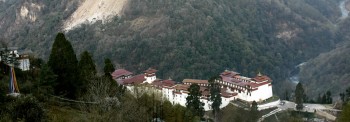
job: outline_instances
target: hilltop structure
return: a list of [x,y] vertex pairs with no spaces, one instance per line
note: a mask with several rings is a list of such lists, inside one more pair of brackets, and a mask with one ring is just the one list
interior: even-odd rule
[[[156,78],[156,74],[157,70],[150,68],[142,74],[136,75],[124,69],[118,69],[112,73],[113,78],[120,84],[127,86],[129,90],[133,89],[135,85],[142,84],[149,86],[158,92],[162,94],[162,96],[168,100],[173,104],[179,104],[186,107],[186,98],[188,95],[188,89],[190,85],[195,83],[200,86],[200,90],[202,94],[201,98],[201,102],[205,103],[204,108],[206,111],[211,110],[211,101],[209,101],[210,93],[208,86],[209,86],[208,80],[190,79],[184,79],[181,83],[177,83],[170,79],[164,80]],[[233,71],[228,71],[226,70],[220,74],[221,78],[220,80],[216,80],[215,82],[219,83],[221,87],[222,105],[221,103],[220,109],[228,105],[230,101],[238,99],[249,102],[257,101],[257,102],[265,100],[273,96],[271,83],[272,81],[269,77],[260,73],[254,78],[250,78],[242,76],[238,73]]]

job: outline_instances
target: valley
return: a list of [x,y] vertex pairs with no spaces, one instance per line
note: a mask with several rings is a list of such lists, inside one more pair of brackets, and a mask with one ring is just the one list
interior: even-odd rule
[[[168,0],[141,1],[133,0],[101,0],[95,1],[89,0],[55,1],[49,2],[40,0],[32,3],[41,6],[39,13],[28,5],[28,13],[35,12],[35,19],[28,14],[29,19],[22,19],[18,17],[21,6],[29,4],[24,2],[2,1],[0,5],[7,6],[0,10],[1,21],[0,31],[5,42],[10,46],[16,46],[23,50],[32,50],[37,57],[48,60],[48,53],[51,47],[55,33],[60,32],[65,32],[77,55],[86,50],[94,54],[98,71],[101,72],[104,57],[111,57],[116,66],[139,72],[148,67],[154,67],[160,70],[159,75],[163,77],[170,77],[177,81],[187,77],[206,79],[217,72],[227,69],[233,69],[247,76],[253,76],[259,72],[270,75],[276,85],[274,89],[280,95],[284,90],[285,84],[293,71],[295,66],[305,61],[312,59],[320,54],[334,49],[338,43],[345,41],[338,35],[347,29],[333,28],[332,23],[344,15],[339,9],[341,1],[309,0],[305,1],[299,0],[269,0],[255,1],[251,0],[217,1],[210,0],[206,1],[180,1],[176,2]],[[27,12],[23,9],[23,15]]]

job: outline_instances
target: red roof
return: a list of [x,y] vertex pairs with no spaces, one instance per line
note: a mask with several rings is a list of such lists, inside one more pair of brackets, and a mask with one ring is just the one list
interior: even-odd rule
[[121,80],[123,81],[123,84],[139,84],[143,83],[143,81],[147,80],[144,78],[144,74],[139,74],[141,75],[137,75],[128,79]]
[[163,84],[166,86],[174,86],[176,82],[171,80],[163,80]]
[[202,96],[210,96],[210,91],[208,90],[203,91],[201,92]]
[[221,92],[221,96],[226,97],[224,98],[228,98],[238,95],[238,93],[233,93]]
[[155,69],[150,68],[145,71],[144,72],[144,73],[151,74],[157,72],[157,70]]
[[119,69],[115,70],[112,74],[113,78],[119,78],[117,77],[132,75],[133,73],[128,71],[124,69]]
[[181,84],[179,84],[175,86],[175,89],[178,90],[183,90],[187,91],[189,87],[189,85]]
[[263,85],[271,83],[270,81],[266,81],[268,82],[255,83],[250,83],[249,86],[251,86],[253,88],[260,87],[258,86],[263,86]]
[[152,85],[159,86],[163,87],[164,86],[170,87],[175,85],[175,81],[169,80],[157,80],[153,82],[152,81]]
[[262,85],[255,83],[250,83],[249,86],[252,86],[250,87],[254,88]]
[[272,81],[268,76],[262,75],[264,76],[257,76],[254,78],[253,79],[254,81],[259,82],[268,81]]
[[208,87],[200,86],[200,90],[201,92],[205,91],[209,91]]
[[221,73],[221,76],[232,77],[239,75],[239,73],[232,71],[225,71]]
[[181,82],[186,83],[191,83],[204,84],[208,84],[208,80],[204,80],[192,79],[185,79]]

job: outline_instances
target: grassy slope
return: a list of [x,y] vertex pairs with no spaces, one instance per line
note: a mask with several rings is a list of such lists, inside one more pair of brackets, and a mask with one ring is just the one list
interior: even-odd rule
[[48,108],[48,112],[47,112],[49,120],[55,122],[60,122],[77,121],[89,121],[89,113],[81,111],[67,107],[53,106],[49,106]]

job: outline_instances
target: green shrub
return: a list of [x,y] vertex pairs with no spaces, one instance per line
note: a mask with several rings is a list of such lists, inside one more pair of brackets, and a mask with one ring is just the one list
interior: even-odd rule
[[20,97],[14,101],[11,112],[13,122],[14,121],[23,120],[26,122],[40,122],[45,120],[45,115],[43,107],[42,107],[36,99],[37,98],[30,96],[26,96],[28,97]]

